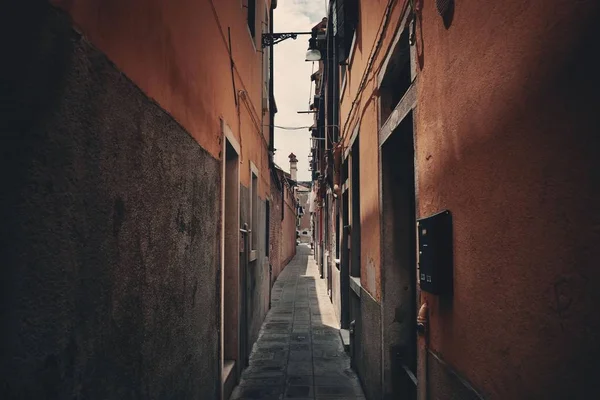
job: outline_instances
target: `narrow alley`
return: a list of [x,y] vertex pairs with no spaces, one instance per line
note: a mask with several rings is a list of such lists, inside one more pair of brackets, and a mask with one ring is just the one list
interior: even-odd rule
[[238,387],[233,391],[231,400],[254,399],[266,400],[287,398],[300,399],[365,399],[357,375],[351,368],[349,357],[344,351],[332,304],[327,294],[326,281],[319,279],[319,273],[310,248],[306,245],[300,245],[294,258],[282,272],[273,288],[272,306],[262,326],[259,337],[250,356],[250,366],[244,371]]
[[0,327],[0,400],[318,400],[575,400],[600,399],[600,133],[600,0],[193,0],[7,0],[0,9],[3,72],[0,76]]

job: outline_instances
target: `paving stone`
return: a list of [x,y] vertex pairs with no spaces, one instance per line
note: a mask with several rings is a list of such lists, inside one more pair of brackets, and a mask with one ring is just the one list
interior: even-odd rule
[[287,367],[287,375],[313,375],[313,366],[312,361],[289,361]]
[[231,400],[244,399],[259,399],[276,398],[280,398],[284,390],[281,386],[244,386],[240,385],[235,388],[230,398]]
[[275,284],[272,293],[272,306],[260,330],[258,340],[253,347],[249,363],[232,395],[231,400],[241,400],[260,399],[266,400],[287,398],[299,400],[316,399],[326,399],[365,400],[357,375],[350,367],[350,359],[344,351],[339,334],[339,326],[327,290],[325,281],[319,278],[318,268],[307,246],[299,246],[296,256],[282,272]]
[[286,385],[303,385],[312,386],[314,382],[314,379],[312,375],[288,375],[286,379]]
[[289,361],[312,361],[313,357],[312,352],[308,350],[304,350],[306,351],[290,351],[289,356]]
[[240,386],[251,386],[255,387],[266,386],[278,386],[280,387],[285,385],[286,381],[286,377],[284,375],[280,375],[275,377],[259,378],[247,378],[243,376],[240,382]]
[[310,344],[306,343],[290,343],[289,347],[290,351],[292,351],[297,350],[295,351],[304,350],[310,350],[311,348]]
[[314,378],[314,386],[330,386],[334,385],[346,386],[360,389],[360,383],[355,377],[351,377],[345,376],[341,374],[338,374],[334,377],[330,376],[318,375],[316,374]]
[[360,388],[344,385],[338,385],[334,386],[315,386],[315,392],[317,396],[339,396],[345,398],[357,396],[362,395]]
[[302,386],[287,386],[285,393],[285,398],[311,398],[314,396],[313,391],[313,386],[304,385]]

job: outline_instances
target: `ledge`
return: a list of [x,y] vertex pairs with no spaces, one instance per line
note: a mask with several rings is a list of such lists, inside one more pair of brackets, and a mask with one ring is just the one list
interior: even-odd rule
[[350,276],[350,287],[355,294],[360,298],[361,296],[361,291],[362,287],[360,281],[360,277],[358,277]]
[[341,338],[343,346],[345,351],[349,351],[350,345],[350,334],[349,330],[345,329],[339,329],[340,338]]
[[257,250],[251,250],[249,256],[249,262],[252,262],[256,260],[257,258]]
[[379,130],[379,146],[383,145],[385,141],[389,138],[394,131],[400,124],[410,111],[414,109],[416,105],[416,88],[414,82],[413,82],[405,93],[388,118]]
[[236,364],[234,360],[224,360],[222,368],[221,380],[222,388],[222,395],[226,398],[228,398],[232,392],[236,384],[236,379],[235,368]]

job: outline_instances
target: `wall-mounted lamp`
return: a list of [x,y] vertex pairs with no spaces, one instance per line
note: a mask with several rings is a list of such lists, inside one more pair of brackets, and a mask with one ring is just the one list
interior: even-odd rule
[[311,37],[311,39],[309,39],[309,45],[308,50],[306,54],[306,61],[308,62],[317,61],[321,60],[321,52],[318,50],[317,45],[317,40],[315,37]]
[[290,38],[295,40],[298,35],[312,35],[312,32],[284,32],[280,33],[264,33],[262,36],[262,48],[268,47]]
[[266,33],[262,35],[262,48],[268,47],[290,38],[295,40],[298,35],[312,35],[311,39],[309,39],[309,46],[306,55],[306,62],[318,61],[322,59],[321,53],[317,47],[317,37],[316,39],[317,32],[313,31],[314,32],[293,32],[271,33]]

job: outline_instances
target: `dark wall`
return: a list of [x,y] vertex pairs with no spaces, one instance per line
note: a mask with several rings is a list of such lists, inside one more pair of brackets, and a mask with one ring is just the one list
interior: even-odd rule
[[[264,200],[259,199],[258,208],[258,217],[257,232],[252,233],[258,235],[257,242],[257,255],[256,260],[249,262],[246,271],[246,279],[245,283],[246,297],[246,333],[248,347],[247,348],[248,352],[252,350],[252,345],[256,342],[260,328],[268,310],[269,304],[269,270],[268,259],[265,252],[266,240],[266,204]],[[250,190],[242,185],[240,185],[240,211],[241,225],[247,222],[250,226]]]
[[219,220],[220,163],[205,152],[179,125],[71,28],[67,19],[46,5],[35,6],[30,2],[26,9],[12,5],[3,10],[3,27],[12,27],[11,35],[2,35],[3,63],[2,87],[3,113],[0,120],[2,136],[0,164],[3,185],[0,203],[2,272],[0,276],[1,288],[1,398],[53,399],[58,398],[112,399],[127,398],[217,398],[218,388],[218,320]]
[[[360,378],[367,399],[372,400],[382,399],[381,358],[381,313],[380,306],[368,293],[362,286],[360,300],[357,296],[351,295],[351,306],[353,309],[353,315],[357,318],[354,339],[359,343],[354,347],[353,362],[353,366],[356,370]],[[357,315],[358,308],[361,312]]]
[[258,207],[258,212],[259,222],[258,226],[257,257],[255,261],[249,263],[248,274],[248,284],[247,288],[248,294],[249,318],[248,333],[250,348],[256,342],[260,328],[268,310],[268,299],[270,287],[269,282],[269,276],[268,261],[265,250],[266,240],[266,203],[260,199]]

